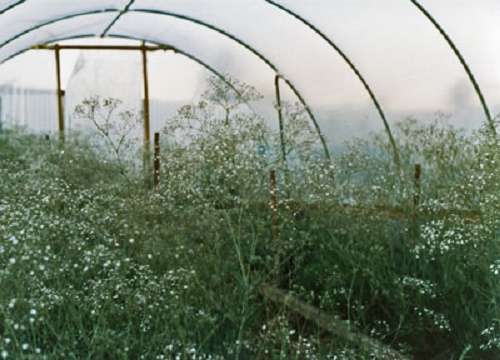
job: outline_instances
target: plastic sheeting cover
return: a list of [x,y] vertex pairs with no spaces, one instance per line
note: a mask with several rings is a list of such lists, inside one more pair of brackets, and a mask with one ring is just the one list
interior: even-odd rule
[[84,122],[74,116],[74,108],[86,99],[97,96],[101,99],[110,98],[119,99],[122,103],[118,110],[129,109],[141,109],[142,105],[140,100],[142,91],[141,64],[139,54],[127,54],[127,57],[120,53],[113,56],[102,57],[97,51],[82,51],[77,59],[65,92],[65,112],[66,128],[73,130],[82,130],[92,128],[92,124],[88,121]]
[[[292,83],[313,111],[323,131],[331,143],[337,143],[349,137],[384,128],[379,112],[362,82],[342,56],[310,28],[278,6],[291,10],[316,27],[344,53],[364,78],[379,102],[390,125],[411,114],[429,120],[438,110],[453,115],[450,121],[460,126],[476,127],[485,120],[485,115],[474,89],[462,65],[439,32],[410,0],[317,0],[313,1],[285,0],[278,1],[256,0],[195,0],[78,1],[27,0],[23,1],[0,1],[0,10],[7,9],[0,16],[0,62],[39,43],[86,35],[133,38],[174,46],[183,52],[201,60],[214,69],[253,84],[272,102],[274,76],[277,72]],[[500,113],[500,49],[496,37],[499,32],[500,2],[493,0],[420,0],[420,4],[432,14],[460,50],[474,74],[492,114]],[[289,101],[297,101],[297,96],[284,85],[283,94]]]

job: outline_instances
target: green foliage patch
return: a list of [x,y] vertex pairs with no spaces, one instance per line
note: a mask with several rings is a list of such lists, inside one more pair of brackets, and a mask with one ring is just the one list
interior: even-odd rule
[[[97,133],[67,137],[63,143],[17,130],[0,135],[0,354],[1,358],[198,359],[388,359],[388,354],[333,336],[280,304],[267,301],[259,291],[262,284],[275,284],[298,298],[347,323],[353,332],[363,333],[415,359],[495,359],[500,357],[500,141],[487,126],[470,135],[447,125],[442,119],[424,127],[414,119],[398,123],[394,133],[401,153],[401,166],[394,165],[391,145],[385,133],[351,141],[329,164],[321,153],[318,136],[303,110],[297,105],[284,105],[284,137],[251,111],[248,104],[261,98],[252,87],[233,80],[230,86],[213,78],[212,86],[199,103],[182,107],[161,133],[160,184],[156,193],[148,186],[152,171],[133,134],[140,121],[140,114],[130,110],[119,113],[118,100],[89,98],[76,111],[95,125]],[[278,207],[270,210],[270,170],[276,171]],[[414,185],[414,164],[423,166],[419,190]],[[272,210],[277,212],[278,238],[273,238]],[[414,194],[419,191],[418,207],[414,207]]]

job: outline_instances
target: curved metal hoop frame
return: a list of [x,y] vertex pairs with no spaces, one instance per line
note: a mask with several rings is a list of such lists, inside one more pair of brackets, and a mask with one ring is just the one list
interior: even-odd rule
[[[0,44],[0,48],[22,36],[48,25],[75,17],[110,12],[119,12],[102,33],[100,37],[105,37],[114,25],[123,14],[132,12],[145,13],[167,16],[191,22],[214,31],[230,39],[249,51],[273,70],[289,87],[304,107],[315,127],[324,149],[326,157],[330,161],[330,154],[324,137],[313,113],[303,97],[295,87],[267,57],[239,38],[216,26],[192,17],[171,12],[147,9],[130,9],[135,0],[130,0],[123,9],[105,9],[69,15],[48,21],[26,30]],[[399,152],[388,122],[380,104],[367,82],[355,65],[342,50],[317,27],[295,12],[272,0],[262,0],[291,16],[313,31],[325,41],[338,53],[355,74],[369,95],[383,122],[394,152],[394,161],[399,164]],[[458,58],[469,78],[478,96],[491,129],[495,133],[495,127],[486,102],[480,87],[464,58],[454,43],[444,30],[426,9],[416,0],[409,1],[419,9],[441,34]],[[218,73],[206,63],[202,64],[201,60],[184,51],[177,51],[196,62],[223,79],[222,74]],[[3,14],[27,1],[20,0],[0,11]],[[25,51],[25,49],[7,58],[3,62]],[[111,37],[120,37],[133,39],[133,37],[116,35]],[[87,37],[78,35],[71,38]]]
[[[303,97],[290,80],[283,76],[275,65],[262,54],[252,47],[235,36],[215,26],[190,17],[174,13],[164,12],[145,9],[136,9],[128,11],[130,12],[146,13],[159,15],[168,16],[191,22],[214,31],[232,40],[252,53],[262,61],[276,73],[279,74],[283,81],[287,84],[294,94],[297,97],[309,116],[317,132],[323,148],[326,157],[330,162],[330,153],[324,137],[313,113],[311,109]],[[38,25],[24,31],[9,39],[0,45],[1,47],[28,33],[57,22],[81,16],[83,16],[103,13],[106,12],[121,12],[121,10],[113,9],[106,9],[104,10],[87,12],[58,18]],[[19,54],[18,53],[4,60],[4,62]],[[109,31],[109,25],[106,31]]]

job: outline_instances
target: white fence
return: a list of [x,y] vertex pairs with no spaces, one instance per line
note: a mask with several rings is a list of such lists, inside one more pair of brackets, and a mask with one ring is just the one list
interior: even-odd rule
[[[4,129],[18,127],[26,128],[29,132],[44,133],[52,133],[58,131],[58,121],[57,98],[55,90],[35,89],[31,89],[21,88],[10,85],[0,85],[0,129]],[[184,103],[173,101],[169,101],[150,99],[150,112],[151,138],[154,132],[159,131],[164,127],[166,121],[176,113],[176,110]],[[65,111],[65,128],[70,131],[73,126],[69,111]]]
[[21,88],[10,85],[0,85],[0,128],[24,127],[31,131],[36,132],[47,133],[57,131],[58,127],[57,114],[57,99],[56,92],[52,90],[30,89]]

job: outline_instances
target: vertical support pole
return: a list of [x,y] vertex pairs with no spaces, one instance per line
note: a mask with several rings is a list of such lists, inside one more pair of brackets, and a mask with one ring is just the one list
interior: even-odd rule
[[414,177],[414,210],[416,210],[419,205],[420,199],[420,191],[421,193],[420,185],[421,169],[421,165],[419,164],[415,164]]
[[286,149],[283,118],[280,90],[279,81],[281,76],[278,74],[276,74],[275,79],[276,104],[278,112],[279,127],[280,137],[280,144],[282,156],[283,165],[284,169],[283,174],[283,183],[285,187],[286,195],[288,197],[290,197],[290,188],[287,187],[288,184],[287,181],[289,177],[288,169],[286,159]]
[[145,149],[144,160],[144,167],[147,168],[149,164],[150,158],[150,120],[149,97],[148,72],[147,69],[147,51],[144,41],[141,48],[142,58],[143,71],[144,89],[144,145]]
[[55,49],[56,72],[57,80],[57,94],[58,104],[59,138],[60,140],[64,140],[64,121],[63,106],[63,102],[62,95],[63,97],[63,92],[61,88],[61,80],[60,57],[60,50],[59,45],[55,45],[54,49]]
[[421,190],[420,185],[421,172],[421,168],[420,164],[415,164],[414,169],[414,188],[413,211],[413,219],[411,222],[411,229],[412,235],[414,239],[420,239],[420,230],[418,217],[417,212],[420,201]]
[[280,76],[278,73],[275,77],[275,84],[276,100],[276,104],[278,112],[279,121],[280,141],[281,150],[282,154],[282,158],[284,165],[286,162],[286,152],[284,134],[284,128],[282,111],[281,104],[280,90],[279,83]]
[[159,132],[155,132],[154,137],[154,189],[155,193],[157,193],[159,188],[159,184],[160,164],[160,136]]
[[278,285],[280,281],[280,268],[279,245],[278,240],[279,236],[278,229],[278,219],[277,215],[278,209],[278,204],[276,190],[276,182],[275,171],[271,169],[270,174],[270,179],[271,209],[272,231],[273,240],[274,262],[274,276],[275,284]]
[[2,133],[3,125],[3,116],[2,99],[3,99],[0,95],[0,133]]

